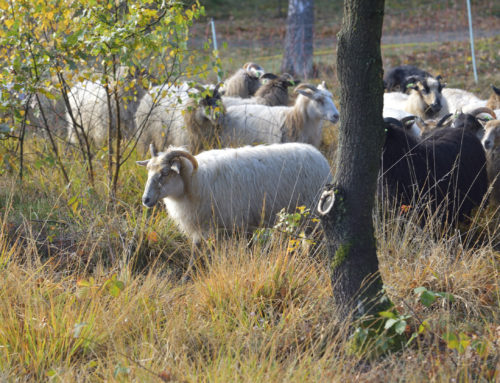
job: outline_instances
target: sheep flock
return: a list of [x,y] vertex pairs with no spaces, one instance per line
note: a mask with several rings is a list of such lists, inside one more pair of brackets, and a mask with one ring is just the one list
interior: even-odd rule
[[[145,207],[152,207],[159,201],[163,201],[170,216],[187,236],[197,244],[216,228],[229,233],[250,231],[260,226],[272,225],[278,212],[283,210],[291,212],[303,204],[315,212],[321,188],[333,178],[328,162],[321,150],[324,120],[334,124],[339,121],[339,112],[324,81],[319,84],[305,83],[287,73],[278,75],[266,72],[260,65],[249,61],[222,83],[210,85],[189,81],[156,85],[150,89],[142,89],[137,80],[133,88],[125,85],[132,79],[124,70],[123,85],[116,93],[129,101],[123,109],[112,108],[109,114],[105,88],[98,82],[87,81],[74,85],[69,92],[69,108],[66,113],[67,135],[69,143],[76,145],[84,138],[97,147],[104,145],[110,127],[114,129],[120,115],[123,135],[136,143],[140,156],[150,152],[151,158],[137,163],[148,168],[148,178],[142,200]],[[383,115],[386,125],[386,138],[383,150],[379,180],[379,197],[414,207],[431,206],[433,211],[439,212],[442,222],[454,224],[469,219],[474,208],[489,203],[497,207],[500,203],[500,121],[496,119],[500,109],[500,90],[492,85],[491,98],[483,100],[467,90],[447,87],[442,78],[411,64],[385,70]]]

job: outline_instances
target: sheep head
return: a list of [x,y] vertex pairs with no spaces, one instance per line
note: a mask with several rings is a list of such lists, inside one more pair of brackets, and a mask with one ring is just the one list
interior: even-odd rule
[[174,198],[179,198],[189,192],[189,179],[198,167],[198,163],[195,157],[182,148],[177,148],[169,147],[166,152],[157,152],[153,144],[150,147],[152,158],[144,161],[137,161],[138,165],[147,167],[148,173],[148,177],[142,198],[142,202],[145,207],[151,208],[161,199],[169,197]]
[[410,97],[418,98],[418,109],[422,109],[409,111],[411,113],[416,114],[423,118],[430,118],[439,113],[443,106],[443,98],[441,92],[445,85],[440,82],[441,76],[433,77],[409,76],[406,80],[408,83],[408,89],[410,89]]
[[224,113],[223,106],[221,100],[221,96],[219,90],[219,83],[212,91],[205,89],[200,89],[201,97],[194,97],[189,100],[184,111],[184,122],[191,141],[191,148],[195,153],[208,146],[212,146],[217,137],[220,126],[219,122]]
[[482,143],[486,151],[489,152],[500,151],[500,120],[490,120],[485,126],[486,131],[483,138]]
[[[303,96],[310,101],[306,103],[305,108],[307,110],[307,114],[312,118],[331,121],[333,124],[339,121],[339,113],[334,103],[332,94],[327,89],[319,89],[310,84],[301,84],[295,88],[295,92]],[[304,103],[303,99],[297,96],[296,106],[301,103]]]
[[262,99],[261,103],[271,106],[284,105],[288,105],[289,100],[288,93],[288,88],[297,85],[299,81],[295,81],[291,75],[287,73],[278,76],[272,73],[266,73],[261,78],[263,85],[256,91],[255,96]]
[[243,64],[243,68],[250,77],[259,78],[265,73],[264,69],[259,65],[255,63],[251,62],[250,62]]

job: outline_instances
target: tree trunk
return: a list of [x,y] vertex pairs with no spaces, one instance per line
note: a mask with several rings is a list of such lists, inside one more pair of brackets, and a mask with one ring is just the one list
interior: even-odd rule
[[[384,0],[345,0],[344,5],[344,14],[341,31],[338,36],[337,61],[338,75],[341,87],[340,104],[340,121],[339,148],[336,160],[337,170],[332,188],[335,195],[333,207],[322,214],[322,223],[325,233],[330,261],[334,297],[337,305],[346,314],[356,307],[359,315],[367,311],[366,298],[374,297],[381,287],[381,279],[378,273],[378,263],[372,215],[384,135],[382,112],[383,106],[383,74],[380,47],[383,20]],[[372,282],[368,286],[364,284],[368,279]]]
[[285,47],[281,71],[289,73],[293,76],[298,76],[304,79],[311,78],[313,70],[313,37],[314,15],[314,0],[289,0]]

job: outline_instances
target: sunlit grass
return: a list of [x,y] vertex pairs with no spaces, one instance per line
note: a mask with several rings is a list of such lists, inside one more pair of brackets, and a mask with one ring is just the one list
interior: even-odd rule
[[[290,246],[291,237],[279,231],[268,240],[248,242],[246,238],[222,238],[207,244],[195,258],[192,268],[187,265],[192,254],[188,240],[179,233],[160,206],[152,211],[143,211],[140,201],[145,174],[133,164],[124,166],[118,202],[111,209],[107,204],[105,186],[86,191],[85,173],[76,162],[67,161],[75,184],[62,186],[58,172],[41,174],[28,168],[24,182],[14,181],[16,173],[2,178],[0,248],[0,370],[3,377],[27,381],[204,381],[386,381],[401,380],[415,382],[430,379],[468,381],[481,379],[492,381],[497,377],[499,302],[498,282],[500,259],[488,238],[494,238],[496,228],[491,228],[480,246],[471,246],[454,236],[437,238],[432,225],[423,228],[414,220],[386,207],[385,214],[375,216],[381,273],[388,293],[400,314],[410,315],[408,335],[426,321],[426,330],[400,352],[369,360],[352,350],[349,323],[339,316],[332,301],[327,254],[320,243],[312,256],[310,246]],[[455,299],[451,304],[441,299],[429,307],[423,306],[413,289],[423,286],[432,291],[451,293]],[[464,341],[464,349],[452,349],[444,338],[455,335]],[[482,213],[476,224],[484,226],[493,212]],[[79,193],[81,201],[74,209],[69,202]],[[105,185],[105,175],[97,177],[97,185]]]
[[[374,215],[381,273],[387,292],[401,315],[409,315],[407,338],[425,322],[425,330],[403,350],[370,360],[354,351],[349,339],[352,329],[332,302],[327,253],[322,245],[290,247],[290,237],[278,231],[268,241],[248,243],[247,237],[223,238],[207,244],[195,255],[188,240],[178,231],[161,205],[145,211],[140,202],[146,175],[145,170],[135,165],[135,152],[121,170],[117,200],[109,204],[105,155],[96,155],[96,183],[90,187],[82,161],[63,143],[58,143],[71,183],[66,185],[57,168],[46,159],[47,148],[43,139],[27,140],[23,181],[19,180],[18,154],[15,142],[1,143],[2,172],[0,183],[0,381],[134,381],[297,382],[352,381],[378,382],[397,381],[498,381],[500,304],[499,279],[500,265],[498,211],[479,211],[467,234],[443,236],[432,223],[422,228],[417,219],[390,207],[380,207],[383,213]],[[444,75],[450,86],[467,86],[487,98],[489,83],[499,81],[491,66],[498,61],[499,38],[480,40],[476,49],[480,57],[480,85],[473,86],[465,43],[447,43],[444,52],[432,46],[382,46],[385,66],[402,64],[415,60],[427,70]],[[313,83],[326,78],[337,102],[339,93],[333,53],[316,56],[318,76]],[[325,123],[322,150],[333,165],[337,142],[337,126]],[[413,290],[419,287],[454,295],[453,303],[440,299],[427,308]],[[259,63],[272,70],[279,68],[279,57]],[[445,340],[453,333],[463,342],[462,349]]]

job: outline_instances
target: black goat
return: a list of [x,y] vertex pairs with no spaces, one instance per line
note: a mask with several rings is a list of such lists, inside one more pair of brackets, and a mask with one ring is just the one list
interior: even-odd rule
[[442,208],[443,222],[454,224],[462,220],[471,213],[473,208],[480,205],[487,190],[488,184],[486,169],[486,161],[484,149],[476,135],[467,129],[436,129],[423,140],[414,137],[406,133],[401,123],[393,119],[385,119],[387,133],[382,158],[382,192],[387,190],[390,197],[396,200],[403,205],[411,206],[418,211],[430,201],[433,212]]
[[400,66],[394,67],[388,70],[383,79],[385,89],[390,92],[393,91],[398,91],[403,93],[407,93],[407,87],[412,81],[409,77],[415,76],[420,77],[424,79],[428,77],[433,77],[431,74],[412,65],[404,65]]

